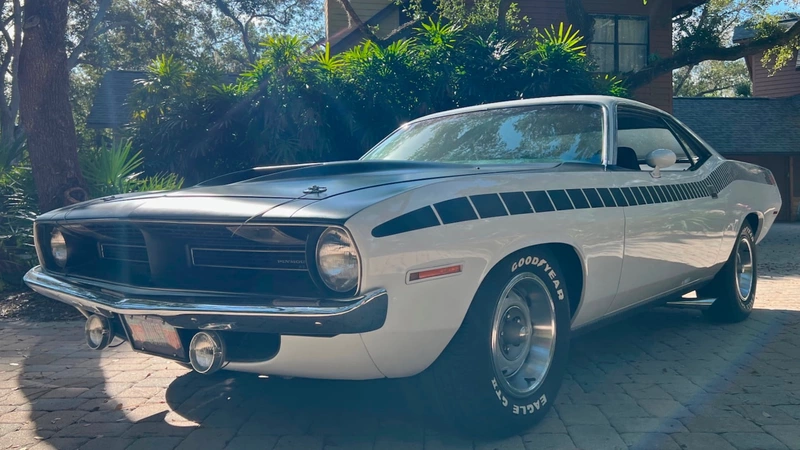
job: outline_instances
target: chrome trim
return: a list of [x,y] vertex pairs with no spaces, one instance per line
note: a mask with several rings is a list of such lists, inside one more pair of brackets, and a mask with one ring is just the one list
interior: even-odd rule
[[[385,289],[378,289],[354,298],[334,300],[341,305],[327,306],[312,306],[324,299],[305,299],[312,305],[308,306],[276,306],[270,303],[270,298],[262,296],[231,295],[232,298],[248,297],[259,303],[246,305],[236,304],[192,303],[179,301],[182,297],[188,299],[194,297],[191,291],[168,291],[174,295],[164,296],[165,290],[141,288],[131,290],[129,294],[106,290],[99,287],[86,286],[45,273],[39,265],[25,274],[24,281],[29,287],[38,293],[86,311],[107,316],[111,314],[144,315],[156,315],[164,317],[187,315],[242,316],[281,318],[331,318],[345,315],[369,304],[386,294]],[[146,298],[147,294],[158,297]]]
[[130,223],[142,224],[153,223],[163,223],[187,225],[214,225],[225,226],[248,227],[271,226],[293,226],[316,227],[323,228],[333,226],[341,227],[341,224],[332,222],[308,223],[284,222],[251,222],[243,223],[240,221],[225,222],[221,221],[198,221],[176,220],[154,219],[121,219],[101,218],[99,219],[74,219],[66,221],[48,220],[38,221],[39,224],[44,224],[66,226],[71,224],[100,223],[119,223],[123,224]]
[[715,302],[716,298],[706,298],[702,299],[684,299],[673,301],[667,302],[665,306],[680,308],[697,309],[707,309]]
[[[291,271],[308,272],[310,269],[282,268],[252,267],[245,266],[223,265],[201,264],[196,264],[194,250],[205,251],[236,252],[245,253],[298,253],[303,255],[305,260],[307,251],[289,250],[263,250],[227,249],[190,247],[190,257],[192,266],[197,267],[226,268],[249,270],[278,271]],[[307,267],[309,261],[305,261]]]

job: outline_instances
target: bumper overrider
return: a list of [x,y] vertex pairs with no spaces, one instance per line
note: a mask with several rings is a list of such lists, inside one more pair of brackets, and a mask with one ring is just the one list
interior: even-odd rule
[[308,336],[330,336],[362,333],[376,330],[382,327],[385,321],[388,307],[388,294],[381,288],[349,299],[317,299],[267,296],[254,294],[234,294],[137,287],[65,277],[48,273],[38,265],[24,276],[25,283],[36,292],[75,307],[86,315],[98,315],[115,320],[122,316],[155,316],[175,328],[193,330],[226,330],[242,332]]

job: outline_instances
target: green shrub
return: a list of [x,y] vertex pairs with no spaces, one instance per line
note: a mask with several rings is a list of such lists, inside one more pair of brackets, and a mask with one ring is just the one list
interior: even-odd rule
[[20,286],[23,273],[36,263],[36,256],[33,244],[33,222],[37,213],[37,201],[33,179],[30,168],[26,165],[17,165],[10,167],[4,167],[0,173],[0,239],[0,292],[9,287]]
[[84,177],[88,183],[91,196],[96,197],[142,191],[171,190],[180,188],[183,183],[183,179],[174,174],[157,174],[150,177],[140,178],[144,161],[140,151],[133,154],[131,141],[120,141],[110,147],[91,150],[81,152],[81,166]]
[[131,132],[135,147],[143,149],[146,173],[174,172],[194,183],[230,171],[261,165],[356,159],[387,134],[406,121],[434,112],[489,102],[556,95],[585,94],[626,95],[620,81],[595,73],[592,62],[587,58],[581,36],[563,25],[540,32],[518,28],[499,30],[482,21],[465,21],[460,25],[429,21],[415,30],[413,36],[384,45],[366,41],[341,54],[332,56],[328,47],[309,53],[306,41],[294,36],[275,36],[262,43],[261,58],[233,84],[220,83],[221,71],[203,66],[190,68],[168,56],[156,60],[130,101],[135,111]]

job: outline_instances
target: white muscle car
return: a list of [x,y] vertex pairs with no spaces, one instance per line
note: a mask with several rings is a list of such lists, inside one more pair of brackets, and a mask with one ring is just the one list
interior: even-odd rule
[[556,396],[567,362],[570,336],[641,306],[666,303],[703,308],[710,319],[729,322],[746,319],[753,307],[757,281],[756,244],[770,229],[782,204],[775,180],[766,168],[724,159],[688,128],[663,111],[632,101],[596,95],[528,100],[478,106],[431,115],[406,124],[379,143],[359,161],[258,168],[226,175],[185,190],[106,197],[47,213],[36,219],[35,230],[39,263],[24,279],[37,292],[77,307],[86,317],[87,342],[93,349],[105,348],[114,337],[128,341],[135,350],[171,358],[206,374],[220,369],[282,376],[338,379],[415,378],[432,411],[473,434],[510,434],[542,419]]

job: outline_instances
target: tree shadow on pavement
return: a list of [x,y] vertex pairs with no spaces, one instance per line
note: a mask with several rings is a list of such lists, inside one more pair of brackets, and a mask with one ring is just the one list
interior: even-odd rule
[[[167,361],[129,351],[126,345],[99,353],[83,349],[80,323],[21,325],[0,334],[8,352],[18,350],[22,355],[17,379],[7,380],[18,384],[19,390],[1,390],[0,417],[19,412],[21,424],[0,423],[0,447],[28,447],[41,442],[58,449],[171,448],[269,448],[280,440],[279,448],[382,448],[381,443],[402,448],[420,448],[425,441],[435,439],[471,449],[470,442],[427,427],[404,406],[396,384],[386,381],[354,382],[269,378],[224,372],[202,377]],[[717,419],[752,432],[771,429],[777,433],[800,429],[800,383],[795,383],[800,367],[800,311],[755,310],[749,321],[725,326],[708,323],[695,311],[656,309],[575,339],[565,383],[553,410],[541,425],[519,438],[531,443],[545,434],[562,434],[580,447],[573,409],[603,412],[606,421],[623,435],[632,414],[648,421],[637,422],[633,444],[652,447],[665,434],[683,435]],[[12,334],[17,341],[8,346]]]
[[[32,323],[4,321],[0,323],[0,448],[112,449],[268,448],[313,450],[325,448],[358,449],[385,448],[420,449],[424,447],[473,448],[473,442],[447,434],[423,421],[406,407],[396,383],[384,381],[356,382],[293,380],[223,372],[207,377],[196,375],[172,362],[130,351],[127,344],[100,352],[89,351],[84,344],[82,322]],[[762,266],[756,309],[746,322],[725,325],[709,323],[696,310],[653,309],[573,340],[565,382],[550,414],[540,424],[517,438],[492,445],[505,448],[536,447],[545,442],[558,447],[596,448],[600,436],[612,448],[712,448],[733,442],[755,448],[800,448],[800,281],[795,252],[787,254],[782,238],[797,235],[797,227],[777,227],[774,244],[762,243],[761,264],[775,264],[780,270]]]

